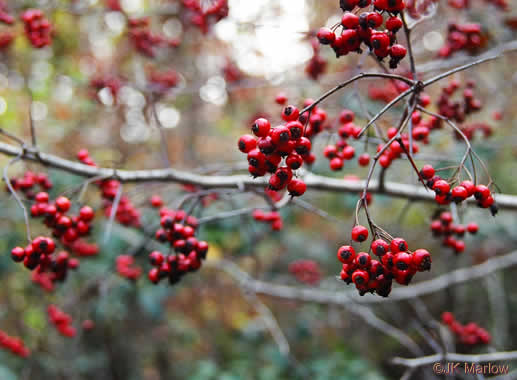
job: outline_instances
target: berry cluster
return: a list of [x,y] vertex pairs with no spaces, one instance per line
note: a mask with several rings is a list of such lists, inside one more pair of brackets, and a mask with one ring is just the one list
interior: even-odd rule
[[441,318],[442,318],[442,322],[448,326],[451,332],[453,332],[459,339],[462,344],[469,346],[473,346],[481,344],[489,344],[491,340],[491,335],[483,328],[473,322],[463,325],[456,320],[454,316],[451,312],[443,312]]
[[410,15],[412,19],[416,20],[420,19],[424,15],[429,14],[429,9],[432,9],[433,4],[437,3],[439,0],[405,0],[405,6],[406,12]]
[[72,321],[72,317],[66,313],[56,306],[52,304],[48,306],[47,311],[49,318],[51,322],[62,336],[73,338],[76,334],[76,329],[71,325]]
[[56,327],[58,331],[62,336],[73,338],[76,334],[76,329],[71,325],[72,321],[72,317],[66,313],[56,306],[52,304],[47,307],[47,313],[52,324]]
[[315,261],[311,260],[297,260],[290,263],[288,267],[288,271],[300,282],[309,285],[316,285],[320,283],[321,277],[321,272],[319,266]]
[[[16,177],[10,178],[10,182],[14,190],[23,192],[24,196],[29,199],[33,199],[37,191],[34,186],[38,186],[40,190],[46,191],[51,189],[53,185],[51,181],[46,174],[42,173],[36,173],[29,171],[25,171],[23,177],[19,178]],[[6,191],[9,192],[8,186],[5,187]]]
[[467,115],[479,111],[482,107],[482,103],[479,99],[475,97],[474,92],[476,85],[475,81],[471,80],[467,80],[465,88],[462,93],[462,97],[461,101],[455,101],[451,99],[460,87],[460,82],[457,80],[451,80],[447,86],[443,88],[440,96],[437,102],[437,106],[440,114],[449,119],[460,123],[464,121]]
[[[407,50],[404,46],[396,43],[396,33],[403,25],[402,20],[396,16],[400,12],[404,9],[405,5],[403,0],[373,0],[374,12],[363,12],[358,15],[352,12],[356,7],[363,8],[370,6],[372,0],[341,0],[340,5],[344,13],[341,20],[341,23],[332,28],[322,28],[318,31],[317,36],[321,44],[330,45],[337,57],[344,56],[351,52],[355,52],[362,53],[361,44],[364,43],[375,55],[380,61],[389,56],[390,58],[389,64],[390,68],[396,68],[399,62],[406,56]],[[340,26],[342,26],[341,34],[337,35],[334,31]],[[388,12],[389,16],[385,21],[383,15],[384,12]]]
[[[323,152],[325,157],[329,160],[329,166],[331,170],[337,171],[343,168],[344,161],[348,161],[355,157],[355,148],[347,143],[349,137],[357,138],[361,128],[353,123],[355,115],[352,111],[346,109],[341,112],[339,119],[341,125],[338,131],[339,139],[334,145],[329,145],[325,147]],[[366,153],[359,157],[359,164],[362,166],[368,165],[370,159],[369,155]]]
[[180,78],[177,72],[173,69],[169,69],[164,71],[158,71],[154,70],[150,73],[149,78],[150,86],[153,92],[160,93],[164,93],[173,87],[177,86]]
[[54,288],[54,283],[55,277],[54,273],[50,272],[40,272],[36,270],[34,270],[33,272],[32,270],[31,280],[33,283],[38,285],[44,290],[48,292],[53,292]]
[[[448,5],[456,9],[466,9],[470,8],[470,0],[448,0]],[[500,9],[504,11],[510,10],[507,0],[485,0],[486,3],[489,3]]]
[[0,347],[10,351],[12,353],[23,358],[28,357],[30,353],[29,349],[25,346],[24,342],[19,338],[14,337],[10,336],[6,333],[0,329]]
[[42,48],[51,44],[52,42],[51,36],[52,32],[52,26],[49,20],[45,18],[45,17],[42,11],[38,9],[29,9],[22,13],[21,18],[25,25],[25,32],[27,37],[33,46],[37,48]]
[[327,65],[328,63],[326,59],[322,57],[319,53],[319,45],[316,40],[311,40],[311,44],[313,51],[313,55],[305,68],[306,73],[311,79],[316,80],[326,71]]
[[136,280],[141,276],[142,271],[140,267],[134,265],[134,257],[129,255],[119,255],[116,259],[116,270],[118,274],[130,280]]
[[260,209],[255,209],[252,214],[255,221],[270,223],[272,230],[277,231],[281,230],[283,227],[283,221],[281,215],[276,211],[266,212]]
[[448,181],[435,174],[435,169],[430,165],[424,165],[420,171],[420,175],[426,182],[427,187],[435,191],[435,199],[438,204],[443,205],[447,205],[454,201],[456,203],[460,203],[472,196],[474,196],[477,201],[478,206],[482,208],[489,208],[493,216],[497,213],[497,207],[489,187],[482,185],[476,185],[472,182],[468,180],[462,181],[459,185],[452,187]]
[[99,91],[105,89],[105,88],[109,90],[112,97],[114,103],[117,104],[117,97],[118,93],[122,87],[123,83],[122,79],[116,76],[112,76],[108,75],[109,76],[99,76],[95,77],[90,80],[90,87],[93,91],[92,90],[91,96],[98,101],[100,101],[99,96]]
[[208,33],[210,25],[214,24],[228,16],[229,10],[227,0],[211,0],[210,5],[207,7],[203,6],[201,0],[183,0],[181,4],[186,8],[188,16],[187,17],[189,22],[200,29],[204,34]]
[[[367,252],[356,253],[355,249],[349,245],[341,246],[337,252],[338,259],[343,265],[340,275],[341,279],[348,284],[354,283],[360,295],[370,292],[375,293],[386,298],[391,291],[393,278],[398,284],[408,285],[416,272],[428,271],[431,267],[431,255],[426,249],[418,249],[413,252],[409,251],[406,241],[401,238],[395,238],[390,241],[378,238],[371,243],[371,250],[380,260],[372,259]],[[368,237],[368,231],[366,227],[357,224],[352,230],[352,240],[360,243],[365,241]]]
[[128,20],[129,32],[128,32],[130,40],[137,51],[143,55],[151,58],[155,56],[154,48],[164,42],[162,37],[151,32],[149,25],[149,18],[137,18]]
[[194,216],[188,215],[182,210],[174,210],[163,207],[159,210],[161,228],[156,231],[155,238],[162,243],[168,243],[175,252],[168,255],[165,255],[157,250],[150,253],[149,258],[151,263],[154,267],[148,272],[148,276],[151,282],[157,283],[164,278],[168,277],[170,284],[176,284],[186,273],[198,270],[206,256],[208,249],[208,244],[204,241],[199,241],[195,236],[196,229],[198,228],[198,221]]
[[15,18],[8,12],[7,5],[4,1],[0,1],[0,22],[9,25],[13,25],[15,22]]
[[[135,208],[130,199],[123,194],[120,198],[118,206],[116,210],[115,218],[120,224],[137,228],[141,227],[140,216],[141,216],[140,211]],[[121,185],[119,181],[111,179],[96,181],[95,183],[99,186],[103,200],[103,207],[105,216],[109,218],[111,214],[114,201]],[[81,149],[77,154],[77,158],[84,164],[91,166],[97,166],[86,149]]]
[[37,193],[35,199],[36,203],[30,207],[31,217],[44,217],[44,223],[47,227],[52,229],[53,236],[61,238],[64,244],[69,244],[74,242],[80,237],[89,235],[91,231],[91,226],[90,224],[94,217],[94,212],[91,207],[85,206],[80,209],[78,215],[67,215],[71,207],[71,202],[67,197],[61,196],[56,198],[54,202],[50,202],[48,193],[44,192]]
[[[27,269],[34,271],[32,278],[33,282],[37,283],[46,290],[51,291],[53,288],[53,283],[58,281],[63,282],[66,278],[69,269],[77,269],[79,265],[79,259],[71,258],[68,252],[62,251],[55,253],[56,244],[51,238],[40,236],[32,240],[31,244],[23,248],[18,246],[11,250],[11,258],[16,262],[22,262]],[[63,216],[63,218],[70,218]]]
[[469,53],[474,53],[484,44],[484,38],[481,32],[481,27],[479,24],[471,23],[466,24],[450,23],[448,27],[446,42],[439,51],[438,56],[442,58],[450,57],[454,53],[463,50]]
[[[311,151],[312,144],[311,139],[323,130],[328,114],[321,108],[316,106],[312,108],[309,117],[306,113],[301,114],[295,106],[289,105],[283,108],[282,117],[284,124],[272,128],[268,119],[262,117],[255,120],[251,128],[252,132],[258,139],[249,134],[241,136],[238,141],[238,147],[240,151],[246,154],[249,165],[248,170],[253,177],[265,176],[267,172],[272,174],[269,180],[269,189],[279,191],[286,188],[291,196],[300,196],[306,192],[306,185],[301,179],[295,178],[294,172],[302,166],[304,162],[310,165],[315,161],[315,156]],[[306,107],[314,102],[308,98],[304,103]]]
[[451,212],[444,211],[439,214],[437,218],[433,219],[430,226],[433,236],[441,238],[443,237],[443,245],[452,248],[457,255],[465,250],[465,243],[463,240],[457,239],[453,236],[460,238],[464,236],[466,232],[473,234],[477,233],[479,229],[478,223],[470,223],[466,226],[459,224],[453,224],[453,218]]

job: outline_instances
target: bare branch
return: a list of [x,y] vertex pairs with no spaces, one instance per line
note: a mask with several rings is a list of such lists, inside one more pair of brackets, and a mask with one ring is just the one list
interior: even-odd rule
[[[223,188],[243,190],[255,188],[263,188],[267,186],[267,182],[264,178],[254,179],[247,175],[213,176],[200,175],[170,168],[164,169],[137,170],[133,171],[94,167],[71,161],[50,154],[42,153],[30,148],[26,149],[25,154],[21,149],[9,144],[0,142],[0,153],[10,156],[20,156],[24,160],[42,163],[48,167],[59,169],[69,173],[85,177],[115,178],[123,183],[162,182],[186,184],[190,184],[209,189],[219,189]],[[434,202],[434,194],[419,186],[390,182],[386,182],[383,189],[379,189],[377,181],[371,180],[367,191],[373,194],[380,193],[394,197],[423,201]],[[308,189],[326,191],[359,193],[363,191],[365,186],[365,181],[355,181],[330,178],[306,172],[303,177]],[[517,196],[498,194],[496,199],[499,209],[517,210]],[[475,199],[471,198],[466,201],[475,205]]]

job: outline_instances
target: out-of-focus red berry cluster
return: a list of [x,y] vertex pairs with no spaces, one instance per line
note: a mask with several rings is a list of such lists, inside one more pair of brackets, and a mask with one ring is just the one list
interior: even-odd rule
[[141,276],[142,270],[140,267],[135,265],[135,261],[133,256],[129,255],[119,255],[116,259],[116,270],[118,274],[130,280],[136,280]]
[[457,51],[465,51],[469,53],[474,53],[482,47],[486,39],[483,35],[481,29],[481,25],[475,23],[459,24],[454,22],[449,24],[447,34],[446,42],[439,51],[438,56],[442,58],[447,58]]
[[25,345],[23,341],[19,338],[10,336],[5,331],[0,330],[0,348],[2,348],[9,351],[15,355],[19,356],[24,358],[30,356],[30,351]]
[[288,271],[300,282],[309,285],[316,285],[320,283],[321,277],[321,272],[318,263],[312,260],[297,260],[290,263],[288,267]]
[[42,48],[51,44],[52,42],[52,26],[49,20],[45,18],[45,17],[42,11],[38,9],[29,9],[22,13],[21,18],[25,25],[25,32],[27,37],[33,46],[37,48]]
[[449,211],[444,211],[439,214],[437,218],[433,219],[430,226],[433,236],[438,238],[442,238],[443,245],[452,248],[457,255],[465,250],[465,242],[459,238],[463,237],[465,233],[476,234],[479,229],[478,223],[470,223],[466,226],[459,224],[454,224],[452,215]]
[[209,5],[207,6],[203,6],[201,0],[182,0],[183,5],[187,11],[187,19],[190,23],[198,28],[205,34],[209,32],[210,26],[227,17],[229,13],[228,0],[210,0]]
[[48,306],[47,311],[49,318],[51,322],[62,336],[71,338],[76,335],[76,329],[71,325],[72,321],[72,317],[53,304]]
[[483,328],[473,322],[463,325],[456,320],[454,316],[451,312],[443,312],[442,315],[442,322],[449,327],[450,331],[454,333],[461,343],[468,346],[473,346],[483,344],[489,344],[491,340],[491,335]]

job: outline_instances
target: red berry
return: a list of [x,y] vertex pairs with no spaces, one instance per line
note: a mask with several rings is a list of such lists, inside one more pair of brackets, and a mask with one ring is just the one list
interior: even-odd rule
[[356,285],[360,285],[368,283],[370,277],[369,276],[368,272],[364,270],[355,270],[352,275],[352,280]]
[[347,264],[352,262],[355,258],[356,254],[354,249],[352,246],[344,245],[346,246],[342,246],[338,249],[337,254],[338,260],[344,264]]
[[480,200],[485,199],[489,197],[491,193],[488,187],[483,185],[477,185],[474,190],[474,197],[478,200]]
[[367,153],[363,153],[365,154],[360,155],[358,161],[358,162],[360,166],[367,166],[369,164],[370,160],[370,155]]
[[353,122],[355,115],[353,111],[346,109],[342,111],[339,118],[339,121],[344,124]]
[[304,156],[310,153],[311,147],[311,143],[309,139],[305,137],[301,137],[297,142],[295,147],[295,151],[299,154],[303,156]]
[[71,205],[70,201],[68,198],[61,196],[57,198],[55,202],[57,209],[62,212],[67,212],[69,209]]
[[256,148],[257,144],[257,142],[253,136],[249,135],[244,135],[239,138],[238,143],[238,147],[241,152],[246,153],[247,153]]
[[467,197],[469,197],[473,195],[475,191],[475,185],[470,181],[466,180],[466,181],[461,182],[460,186],[464,187],[466,189],[467,193]]
[[35,201],[38,203],[48,203],[49,199],[49,197],[48,193],[44,192],[38,192],[35,197]]
[[365,252],[361,252],[356,255],[356,256],[353,262],[356,266],[360,268],[365,269],[369,268],[371,260],[371,258],[369,254]]
[[426,271],[430,270],[431,266],[431,256],[429,252],[427,250],[423,249],[418,249],[413,253],[412,258],[412,264],[414,268],[418,271]]
[[394,254],[398,252],[404,252],[408,250],[408,246],[406,241],[404,239],[400,238],[395,238],[391,241],[390,246],[390,248],[391,250]]
[[299,111],[295,106],[289,105],[283,109],[282,113],[282,117],[286,122],[298,120],[299,116]]
[[25,256],[25,250],[21,247],[16,247],[11,250],[11,256],[14,262],[20,262],[24,260]]
[[393,16],[388,19],[385,24],[386,25],[386,29],[395,33],[403,26],[402,20],[397,17]]
[[361,242],[365,241],[368,237],[368,229],[365,227],[361,225],[356,225],[352,230],[351,234],[352,240],[356,241],[357,242]]
[[390,55],[391,57],[396,59],[399,60],[405,57],[407,53],[407,49],[402,45],[398,44],[394,44],[390,49]]
[[286,165],[292,169],[295,170],[301,167],[303,163],[303,159],[301,156],[296,153],[291,153],[286,159]]
[[149,280],[153,283],[156,284],[160,281],[160,269],[158,268],[153,268],[148,272],[148,276]]
[[80,209],[79,213],[79,217],[82,221],[87,222],[89,222],[93,220],[94,216],[94,212],[92,208],[88,206],[84,206]]
[[468,193],[466,189],[462,186],[456,186],[456,187],[452,189],[452,198],[454,202],[459,203],[466,199],[468,197]]
[[306,185],[302,180],[296,179],[292,179],[289,183],[287,187],[288,191],[291,196],[300,196],[304,194],[306,190]]
[[251,128],[253,133],[254,134],[259,137],[264,137],[268,136],[271,126],[268,120],[264,118],[260,118],[256,120],[255,121]]
[[336,157],[332,159],[329,164],[330,165],[330,169],[336,171],[341,170],[343,166],[343,161],[341,158],[337,157]]
[[424,165],[420,171],[420,175],[425,179],[430,179],[435,175],[435,171],[433,167],[430,165]]
[[279,126],[271,130],[270,134],[273,144],[278,145],[285,143],[287,143],[291,138],[290,130],[285,126]]
[[[318,31],[317,36],[318,39],[321,44],[326,45],[332,44],[335,40],[336,38],[335,34],[331,29],[324,27]],[[280,104],[286,104],[284,103],[286,102],[282,103]]]
[[435,192],[435,193],[439,195],[443,195],[447,194],[450,190],[450,186],[448,182],[444,180],[439,180],[435,182],[432,188]]
[[277,94],[275,98],[275,102],[280,105],[284,105],[287,101],[287,95],[283,92],[281,92]]
[[349,29],[354,29],[359,26],[359,17],[356,15],[350,12],[345,12],[342,17],[341,21],[341,25],[346,28]]
[[479,228],[478,224],[476,223],[469,223],[467,226],[467,231],[472,234],[476,234],[478,232]]
[[389,244],[383,240],[382,239],[378,239],[374,241],[373,241],[371,245],[372,252],[379,257],[381,257],[386,254],[389,250]]
[[412,255],[406,252],[402,251],[400,251],[394,255],[393,262],[394,265],[397,270],[401,271],[405,271],[409,269],[412,262]]

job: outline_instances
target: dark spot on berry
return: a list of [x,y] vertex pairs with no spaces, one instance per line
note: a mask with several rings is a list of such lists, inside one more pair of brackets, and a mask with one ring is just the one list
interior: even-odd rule
[[408,265],[406,263],[402,262],[398,262],[397,265],[397,269],[402,270],[406,270],[408,269]]

